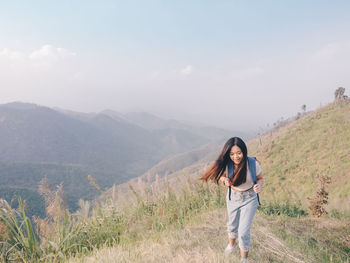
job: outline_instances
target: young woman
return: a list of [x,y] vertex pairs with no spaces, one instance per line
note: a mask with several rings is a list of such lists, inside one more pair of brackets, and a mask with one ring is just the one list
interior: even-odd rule
[[247,148],[243,140],[237,137],[233,137],[228,140],[224,146],[220,155],[214,163],[205,173],[201,179],[207,182],[211,180],[218,184],[220,181],[228,188],[226,200],[228,215],[227,229],[229,242],[225,250],[225,254],[232,253],[237,244],[236,242],[238,238],[241,257],[241,262],[248,262],[248,253],[250,249],[250,230],[252,221],[259,203],[257,194],[261,192],[263,181],[260,165],[255,159],[247,156]]

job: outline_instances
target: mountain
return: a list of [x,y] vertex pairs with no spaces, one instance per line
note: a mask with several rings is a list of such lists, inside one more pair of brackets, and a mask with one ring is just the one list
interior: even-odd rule
[[97,194],[86,178],[88,174],[92,174],[102,187],[109,186],[127,181],[128,179],[142,174],[158,162],[169,156],[194,149],[209,142],[209,139],[182,129],[160,129],[151,131],[123,118],[112,117],[108,114],[96,113],[85,114],[62,110],[56,110],[46,107],[30,104],[16,102],[0,106],[0,195],[5,192],[8,197],[11,191],[15,193],[20,189],[24,189],[36,194],[38,183],[45,176],[55,185],[63,182],[69,203],[72,209],[76,208],[76,201],[80,198],[91,199]]
[[149,113],[143,112],[131,112],[124,114],[109,110],[101,112],[114,118],[119,119],[123,119],[150,131],[169,130],[178,130],[187,131],[194,134],[212,141],[217,140],[224,138],[232,137],[232,134],[246,138],[250,138],[250,133],[241,131],[233,131],[197,123],[191,123],[184,121],[180,121],[172,119],[165,119],[161,118]]

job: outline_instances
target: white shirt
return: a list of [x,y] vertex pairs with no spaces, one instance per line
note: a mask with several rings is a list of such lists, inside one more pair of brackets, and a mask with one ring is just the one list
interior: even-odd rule
[[[245,191],[253,187],[253,182],[251,173],[249,169],[248,160],[247,162],[247,169],[246,182],[238,186],[231,186],[233,190],[243,192],[241,191]],[[256,160],[256,176],[258,176],[261,172],[262,170],[258,162]]]

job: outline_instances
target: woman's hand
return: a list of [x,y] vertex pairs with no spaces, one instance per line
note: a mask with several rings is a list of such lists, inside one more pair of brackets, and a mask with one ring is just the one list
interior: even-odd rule
[[223,183],[224,186],[230,186],[230,179],[226,177],[221,177],[220,179]]
[[263,183],[264,182],[261,172],[258,176],[257,174],[257,184],[254,185],[253,189],[258,195],[261,192]]
[[261,192],[262,188],[261,184],[258,183],[254,185],[253,190],[258,194]]

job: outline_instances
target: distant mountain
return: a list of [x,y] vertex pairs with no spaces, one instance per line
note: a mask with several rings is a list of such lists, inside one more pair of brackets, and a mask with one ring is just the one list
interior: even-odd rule
[[[54,109],[26,103],[17,102],[0,105],[0,197],[4,193],[8,196],[19,191],[26,192],[31,191],[33,197],[36,193],[38,184],[43,177],[47,177],[54,185],[63,182],[70,206],[74,209],[78,198],[90,199],[97,193],[87,180],[87,175],[92,174],[102,187],[105,187],[124,182],[145,172],[163,159],[172,155],[193,150],[223,135],[220,130],[213,128],[210,136],[201,135],[189,126],[176,121],[166,121],[149,114],[143,114],[144,120],[139,116],[138,122],[135,115],[122,115],[109,111],[98,113],[79,113],[71,111]],[[148,126],[147,121],[151,122]]]
[[155,115],[144,112],[132,112],[124,114],[125,118],[142,127],[149,130],[166,129],[188,129],[187,125],[183,124],[176,120],[165,120],[156,116]]
[[209,162],[213,161],[217,156],[225,142],[226,141],[216,141],[205,145],[197,149],[171,156],[163,160],[154,166],[141,176],[142,179],[147,177],[147,181],[154,182],[157,175],[160,178],[174,174],[181,171],[186,168],[197,165],[198,163],[201,164],[206,161]]
[[144,112],[132,112],[124,114],[119,113],[111,110],[106,110],[101,113],[106,114],[114,118],[131,122],[132,123],[150,131],[161,130],[166,130],[170,131],[171,129],[176,130],[180,130],[187,131],[196,135],[206,138],[211,141],[215,140],[219,140],[223,138],[228,138],[234,136],[241,136],[246,138],[249,137],[249,133],[244,132],[240,131],[233,131],[215,127],[203,124],[195,123],[197,124],[171,119],[167,120],[156,116],[152,114]]
[[6,104],[4,104],[0,105],[1,107],[6,108],[17,109],[21,110],[25,110],[34,109],[38,107],[36,104],[30,103],[14,102]]

